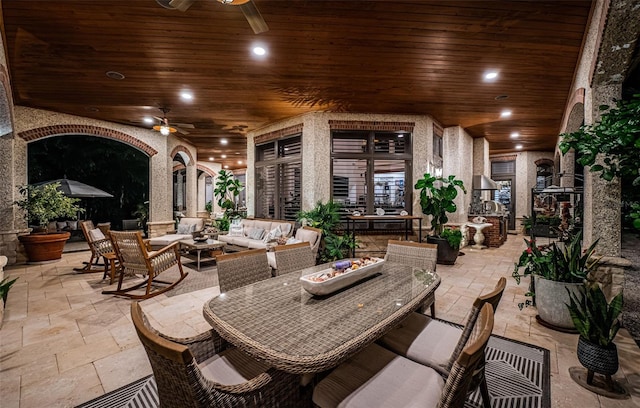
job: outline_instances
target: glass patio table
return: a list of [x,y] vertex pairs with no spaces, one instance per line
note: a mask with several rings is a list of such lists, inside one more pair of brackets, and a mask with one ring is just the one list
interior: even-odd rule
[[440,278],[435,272],[386,261],[379,273],[330,295],[316,296],[307,292],[300,284],[300,276],[328,269],[332,264],[320,265],[262,281],[226,292],[206,302],[203,307],[204,317],[222,337],[247,353],[282,371],[299,374],[320,372],[334,367],[383,335],[414,311],[436,290],[440,283]]

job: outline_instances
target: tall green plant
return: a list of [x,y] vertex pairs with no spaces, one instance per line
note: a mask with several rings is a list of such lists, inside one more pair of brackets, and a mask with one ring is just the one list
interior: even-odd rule
[[574,324],[580,335],[591,343],[606,347],[612,343],[620,327],[620,322],[618,318],[622,310],[623,304],[623,296],[621,292],[613,298],[611,302],[607,302],[606,298],[602,290],[596,282],[585,283],[585,285],[577,296],[569,291],[570,302],[567,306]]
[[236,199],[244,187],[240,181],[234,178],[233,173],[229,172],[225,170],[221,170],[218,175],[213,193],[218,200],[217,203],[223,209],[227,211],[235,211],[236,205]]
[[340,215],[341,205],[331,200],[326,203],[317,202],[315,207],[309,211],[299,211],[297,214],[297,220],[301,222],[305,219],[307,224],[313,227],[321,229],[325,232],[334,230],[340,224]]
[[453,213],[458,209],[454,201],[458,194],[458,188],[466,194],[466,190],[462,181],[455,179],[455,175],[451,175],[446,178],[433,176],[426,172],[421,180],[417,181],[414,188],[420,190],[420,203],[423,214],[432,216],[431,225],[435,236],[441,236],[444,226],[448,221],[447,213]]
[[61,187],[59,183],[38,186],[32,185],[19,186],[19,192],[22,197],[13,203],[26,212],[25,215],[30,224],[42,227],[46,227],[49,222],[61,218],[77,219],[79,213],[85,211],[77,205],[78,199],[65,196],[58,188]]

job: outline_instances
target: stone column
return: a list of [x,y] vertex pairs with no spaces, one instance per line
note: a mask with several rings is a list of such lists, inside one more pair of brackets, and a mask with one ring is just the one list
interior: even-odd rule
[[196,217],[198,209],[198,191],[197,168],[197,163],[194,161],[189,163],[186,167],[186,197],[185,202],[186,212],[186,216],[191,217]]
[[[584,230],[585,246],[589,245],[597,239],[600,239],[598,246],[599,253],[614,257],[620,257],[621,251],[621,187],[619,178],[608,182],[601,178],[598,173],[591,172],[585,168],[584,209]],[[621,97],[621,84],[601,85],[593,88],[593,100],[592,107],[593,123],[599,122],[601,114],[597,106],[604,105],[612,105],[612,99]],[[598,157],[596,163],[603,164],[602,157]]]

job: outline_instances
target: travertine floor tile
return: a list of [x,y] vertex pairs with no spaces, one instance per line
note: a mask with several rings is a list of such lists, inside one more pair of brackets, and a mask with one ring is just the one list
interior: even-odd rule
[[[102,272],[83,274],[75,273],[72,268],[89,259],[88,252],[64,254],[62,262],[46,265],[8,268],[7,273],[21,276],[10,294],[0,338],[0,404],[2,408],[59,407],[72,407],[151,373],[150,365],[133,327],[130,316],[130,300],[101,294],[108,282],[102,281]],[[527,277],[517,286],[511,275],[514,263],[525,246],[521,236],[509,236],[508,241],[500,249],[476,250],[465,248],[455,265],[437,265],[442,282],[436,294],[436,312],[438,317],[463,323],[476,296],[492,289],[501,275],[507,277],[507,287],[495,317],[494,333],[550,349],[552,408],[628,408],[640,406],[640,349],[625,330],[621,330],[616,340],[619,351],[621,368],[615,376],[632,391],[633,399],[618,401],[599,397],[574,383],[569,376],[567,368],[579,365],[576,354],[577,335],[561,333],[539,326],[535,320],[535,308],[518,309],[517,304],[524,301],[529,281]],[[178,337],[190,336],[211,329],[202,316],[202,304],[220,293],[216,287],[172,297],[162,294],[141,303],[153,325],[166,334]],[[367,245],[377,251],[384,248],[388,237],[367,237]]]

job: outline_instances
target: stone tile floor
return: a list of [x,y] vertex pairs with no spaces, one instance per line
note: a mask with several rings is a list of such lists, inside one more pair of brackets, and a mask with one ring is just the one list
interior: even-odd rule
[[[101,279],[102,273],[77,274],[71,269],[89,258],[88,252],[65,253],[60,262],[45,265],[12,267],[5,270],[6,276],[20,276],[10,293],[0,334],[0,406],[4,408],[23,407],[73,407],[151,373],[150,365],[134,331],[129,314],[130,300],[100,294],[106,285]],[[477,295],[492,288],[499,277],[508,276],[508,285],[496,316],[495,334],[548,348],[551,352],[551,388],[552,408],[584,407],[640,407],[640,349],[623,328],[616,339],[620,358],[620,369],[615,377],[631,391],[632,399],[614,400],[598,396],[573,383],[568,374],[568,367],[579,366],[576,355],[577,335],[560,333],[540,326],[535,321],[535,309],[531,308],[520,311],[517,306],[526,290],[527,281],[518,286],[510,276],[514,260],[518,257],[524,246],[522,236],[509,236],[508,242],[499,249],[475,250],[466,247],[454,266],[437,266],[443,281],[436,294],[436,312],[439,317],[461,323]],[[171,297],[160,295],[142,303],[153,325],[162,331],[174,336],[187,336],[202,332],[209,328],[201,313],[203,303],[220,292],[217,287]],[[379,239],[363,237],[364,248],[373,251],[385,250]]]

